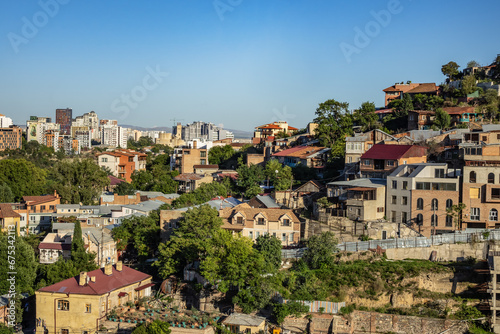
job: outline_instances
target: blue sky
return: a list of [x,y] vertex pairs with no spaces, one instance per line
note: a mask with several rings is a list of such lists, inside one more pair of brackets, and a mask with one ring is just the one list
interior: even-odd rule
[[[23,125],[30,115],[55,117],[55,108],[73,107],[73,117],[94,110],[103,119],[118,119],[119,123],[149,127],[173,125],[171,119],[183,119],[183,123],[199,120],[221,124],[228,128],[250,131],[256,126],[276,120],[286,120],[294,127],[303,127],[313,119],[318,103],[331,99],[349,103],[352,110],[366,100],[383,106],[383,88],[402,81],[441,83],[445,79],[440,71],[442,65],[452,60],[463,66],[471,59],[488,65],[500,51],[498,20],[500,4],[497,0],[483,1],[479,7],[474,1],[440,1],[420,0],[360,1],[211,0],[89,1],[69,0],[11,1],[0,2],[0,113],[12,117],[15,123]],[[378,22],[373,13],[380,13]]]

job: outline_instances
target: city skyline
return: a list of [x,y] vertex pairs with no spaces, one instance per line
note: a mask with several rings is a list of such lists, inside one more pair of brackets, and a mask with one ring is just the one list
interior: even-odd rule
[[24,125],[31,115],[55,118],[55,109],[72,107],[74,117],[94,110],[103,119],[117,119],[120,124],[131,124],[143,127],[172,126],[172,119],[182,119],[183,125],[198,120],[222,124],[226,128],[247,131],[266,123],[283,120],[296,127],[303,127],[313,119],[318,103],[331,99],[348,102],[351,110],[365,101],[373,101],[379,107],[383,106],[384,96],[382,89],[401,81],[442,83],[441,66],[452,60],[464,67],[468,61],[475,60],[484,65],[490,64],[499,52],[495,26],[495,15],[500,7],[499,2],[487,1],[476,11],[470,1],[440,3],[425,1],[393,0],[374,3],[367,1],[339,4],[326,1],[289,3],[281,2],[215,0],[190,4],[175,1],[142,3],[126,2],[116,5],[97,2],[87,3],[65,0],[44,0],[27,4],[7,2],[0,5],[0,34],[4,36],[0,50],[2,76],[0,80],[3,96],[0,106],[0,113],[12,118],[15,124]]

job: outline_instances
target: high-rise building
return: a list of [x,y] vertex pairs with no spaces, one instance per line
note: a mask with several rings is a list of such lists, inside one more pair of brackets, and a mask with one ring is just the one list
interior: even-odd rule
[[[127,148],[128,132],[129,128],[124,128],[120,126],[115,125],[117,121],[111,120],[101,120],[101,124],[100,128],[101,134],[101,144],[113,147]],[[108,121],[104,122],[103,121]]]
[[91,112],[83,114],[82,116],[78,116],[74,119],[72,123],[72,127],[76,127],[79,129],[75,130],[72,130],[72,135],[74,138],[74,131],[78,131],[82,130],[83,127],[87,127],[87,129],[91,131],[92,139],[96,140],[99,139],[99,120],[97,114],[93,111],[91,111]]
[[27,140],[28,141],[34,140],[43,145],[45,141],[44,137],[46,132],[50,130],[55,131],[60,131],[60,125],[55,123],[51,123],[51,118],[44,117],[31,116],[29,121],[26,122],[26,126]]
[[72,110],[71,108],[67,108],[65,109],[56,109],[56,124],[60,124],[61,132],[62,135],[70,135],[71,133],[72,117]]
[[180,127],[180,123],[173,127],[172,132],[176,137],[180,136],[185,141],[191,141],[196,139],[207,140],[212,141],[225,139],[230,138],[234,138],[232,132],[222,129],[222,126],[217,126],[212,123],[208,123],[199,121],[197,121],[190,124]]
[[16,126],[11,125],[10,127],[6,128],[0,128],[0,151],[7,149],[16,149],[21,148],[22,144],[22,129]]

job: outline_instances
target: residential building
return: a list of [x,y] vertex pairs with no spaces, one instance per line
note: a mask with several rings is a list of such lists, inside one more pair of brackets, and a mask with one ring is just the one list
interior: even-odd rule
[[60,131],[60,124],[54,123],[51,122],[51,118],[47,117],[30,116],[30,120],[26,122],[26,138],[28,142],[34,140],[41,144],[45,145],[46,139],[45,137],[48,130],[56,131],[58,134]]
[[100,132],[101,144],[107,146],[112,147],[127,148],[128,134],[128,129],[122,127],[117,125],[117,120],[100,120],[101,125],[99,126]]
[[128,182],[131,182],[131,176],[134,171],[146,170],[146,160],[147,156],[146,154],[126,149],[121,149],[97,154],[98,160],[98,165],[103,168],[108,168],[114,176],[121,178]]
[[377,144],[382,143],[387,140],[395,140],[395,137],[388,134],[381,130],[376,129],[360,134],[356,134],[352,137],[346,137],[346,144],[345,163],[344,174],[346,174],[346,179],[350,179],[354,177],[359,174],[359,164],[361,156],[367,151],[374,145]]
[[78,142],[78,146],[82,149],[87,150],[92,148],[92,144],[93,136],[91,130],[79,130],[74,132],[74,140],[75,138]]
[[12,119],[2,114],[0,114],[0,128],[8,128],[13,125]]
[[212,165],[195,165],[193,166],[194,172],[195,174],[204,175],[211,175],[218,172],[219,170],[219,166],[215,164],[210,164]]
[[73,230],[71,233],[48,233],[38,247],[40,254],[39,260],[41,264],[49,264],[57,262],[61,257],[65,260],[71,259],[71,250]]
[[[90,131],[91,136],[91,140],[97,140],[100,138],[99,129],[99,119],[97,115],[93,110],[91,112],[83,114],[82,116],[78,116],[73,120],[72,125],[72,133],[73,131],[73,127],[78,128],[87,128],[80,130]],[[73,132],[73,137],[76,137]]]
[[290,209],[264,208],[252,208],[246,202],[231,208],[224,208],[219,211],[219,215],[224,221],[222,228],[238,233],[255,241],[260,235],[271,234],[281,240],[283,246],[296,245],[300,239],[301,225],[300,221],[294,213]]
[[156,139],[155,144],[168,145],[166,146],[174,147],[183,146],[185,145],[185,141],[180,138],[175,136],[171,133],[162,132],[161,134],[160,132],[158,139]]
[[173,179],[178,182],[178,192],[190,192],[196,189],[204,183],[211,183],[214,179],[211,175],[207,175],[191,173],[185,173],[175,176]]
[[60,145],[60,131],[51,129],[52,130],[46,130],[43,132],[42,139],[42,144],[48,147],[52,147],[56,152],[59,151]]
[[403,83],[398,84],[398,83],[383,90],[385,93],[385,107],[392,101],[398,99],[402,99],[404,94],[410,94],[410,96],[418,94],[431,95],[439,95],[439,86],[436,86],[435,83],[413,83],[409,82],[405,84]]
[[295,167],[300,164],[307,167],[321,169],[325,167],[330,155],[331,148],[312,146],[297,146],[292,148],[283,150],[275,153],[271,155],[271,158],[275,158],[284,165],[291,167]]
[[251,334],[266,333],[267,331],[266,318],[254,315],[237,313],[232,313],[231,315],[225,318],[222,322],[230,332],[235,334],[242,333]]
[[192,147],[177,148],[172,155],[170,161],[171,166],[171,170],[177,170],[180,174],[193,173],[195,172],[194,167],[196,165],[208,165],[208,154],[209,148],[207,148],[207,145],[199,146],[197,141],[193,141]]
[[118,263],[118,253],[116,243],[113,238],[110,230],[103,227],[102,225],[100,228],[92,227],[82,227],[82,234],[87,252],[96,254],[95,260],[99,267],[103,268],[107,263],[114,264]]
[[[435,111],[425,110],[413,110],[408,112],[408,130],[427,130],[431,128],[434,123],[435,119]],[[461,124],[478,121],[481,119],[481,115],[476,111],[474,107],[448,107],[442,109],[446,112],[451,116],[451,126],[457,126]]]
[[53,195],[33,196],[24,196],[22,200],[18,203],[13,203],[12,206],[15,212],[17,212],[20,216],[20,228],[21,234],[28,233],[39,233],[50,228],[54,218],[52,214],[56,213],[56,206],[60,204],[60,197],[55,191]]
[[138,191],[133,195],[119,195],[115,193],[113,194],[105,194],[101,195],[100,200],[100,205],[121,205],[138,204],[145,201],[152,200],[156,200],[161,201],[168,204],[171,204],[173,200],[181,196],[175,193],[169,194],[164,194],[160,192],[154,192]]
[[123,305],[128,301],[133,302],[151,295],[152,277],[146,274],[122,265],[119,261],[115,266],[107,264],[102,268],[89,272],[83,272],[79,275],[40,289],[36,293],[36,320],[37,318],[36,329],[36,334],[83,333],[95,333],[101,326],[113,308]]
[[363,178],[385,178],[395,170],[398,166],[406,164],[421,163],[427,162],[427,149],[424,147],[413,145],[392,145],[376,144],[365,153],[361,157],[360,171]]
[[22,146],[22,129],[16,126],[11,125],[10,127],[6,128],[0,128],[0,151],[4,151],[6,149],[12,149],[10,150],[20,149]]
[[286,121],[276,121],[278,122],[269,123],[255,128],[254,133],[252,140],[253,144],[259,144],[267,140],[267,138],[274,139],[278,133],[283,133],[289,135],[299,130],[297,128],[289,126]]
[[11,204],[5,203],[0,203],[0,231],[4,233],[14,230],[18,236],[20,233],[21,221],[21,217],[18,213],[14,211]]
[[67,108],[65,109],[56,109],[56,123],[60,125],[61,133],[61,134],[66,135],[71,135],[72,115],[72,110],[71,108]]
[[185,141],[191,141],[196,139],[201,140],[214,141],[218,140],[231,139],[235,137],[232,132],[223,129],[221,125],[217,126],[212,123],[208,123],[200,121],[197,121],[190,124],[183,126],[179,123],[172,128],[172,135],[176,138],[181,139]]
[[257,195],[251,199],[247,202],[250,207],[255,208],[277,208],[279,209],[280,207],[272,197],[268,195]]
[[334,204],[330,212],[332,216],[344,216],[352,220],[359,221],[372,221],[382,219],[385,215],[385,203],[386,183],[386,179],[366,178],[362,178],[352,180],[331,182],[327,184],[327,196],[330,202]]
[[308,208],[312,206],[313,200],[326,195],[325,193],[326,189],[325,186],[317,181],[309,181],[295,188],[291,192],[290,190],[280,191],[275,191],[274,196],[276,203],[280,204],[288,208],[293,209],[297,209]]
[[390,221],[396,223],[402,223],[412,227],[425,236],[452,232],[459,229],[447,211],[454,205],[459,203],[460,187],[459,172],[448,168],[447,163],[427,163],[425,164],[415,164],[399,165],[387,178],[386,218]]

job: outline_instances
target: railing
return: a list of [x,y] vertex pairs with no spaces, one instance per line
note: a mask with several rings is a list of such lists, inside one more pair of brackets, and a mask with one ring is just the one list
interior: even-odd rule
[[[367,251],[371,249],[376,249],[378,245],[383,249],[408,248],[415,248],[430,247],[435,245],[479,242],[491,240],[500,240],[500,230],[485,230],[484,232],[464,233],[458,232],[432,236],[430,238],[422,237],[376,240],[353,242],[347,242],[338,244],[337,248],[341,251],[356,252],[363,251]],[[282,258],[301,258],[303,255],[306,248],[298,248],[300,249],[282,250]]]

